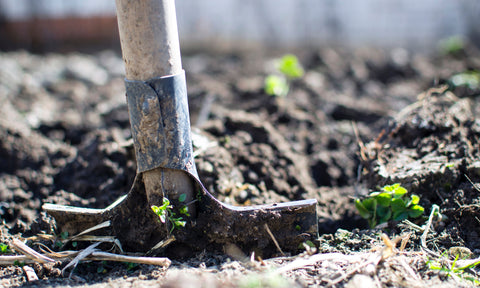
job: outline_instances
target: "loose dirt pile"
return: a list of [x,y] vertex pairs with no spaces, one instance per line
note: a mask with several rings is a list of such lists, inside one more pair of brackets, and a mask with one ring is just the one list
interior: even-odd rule
[[[174,257],[170,268],[109,262],[80,263],[69,279],[70,268],[63,276],[60,271],[67,263],[31,265],[41,280],[29,284],[20,263],[0,268],[0,284],[7,287],[20,285],[45,286],[89,285],[93,287],[126,286],[142,287],[163,284],[167,287],[274,287],[305,286],[359,287],[388,286],[422,287],[428,285],[452,287],[473,285],[466,275],[476,278],[477,268],[439,271],[434,267],[452,265],[457,251],[470,251],[473,258],[480,256],[479,233],[480,192],[475,184],[480,182],[479,142],[480,128],[476,98],[480,93],[478,81],[452,82],[452,76],[462,72],[480,69],[480,53],[471,47],[456,53],[429,57],[409,53],[400,49],[391,51],[324,49],[297,52],[306,72],[303,78],[292,83],[289,95],[283,99],[263,93],[263,79],[271,72],[272,60],[283,53],[265,52],[218,54],[192,53],[183,57],[187,78],[197,170],[206,187],[223,202],[240,206],[314,198],[318,200],[319,227],[321,235],[314,249],[308,248],[305,254],[250,261],[250,251],[202,252]],[[25,52],[0,53],[0,213],[2,221],[1,242],[7,243],[14,238],[24,239],[42,233],[54,235],[54,222],[40,210],[43,203],[55,203],[103,209],[128,191],[135,175],[135,161],[124,91],[122,60],[116,53],[108,51],[94,55],[68,54],[33,55]],[[372,231],[356,212],[352,200],[384,185],[397,182],[421,197],[420,204],[426,208],[425,217],[414,222],[420,226],[425,225],[433,204],[438,205],[444,218],[432,217],[432,226],[417,227],[412,224],[390,223]],[[422,250],[421,238],[425,231],[424,246],[438,255],[450,250],[440,258]],[[28,240],[28,244],[39,251],[38,241]],[[39,241],[54,249],[53,241]]]

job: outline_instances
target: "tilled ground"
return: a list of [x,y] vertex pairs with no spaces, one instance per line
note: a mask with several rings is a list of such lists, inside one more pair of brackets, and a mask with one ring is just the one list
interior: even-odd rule
[[[474,184],[480,182],[479,148],[480,124],[476,116],[479,110],[476,104],[480,83],[452,86],[451,77],[460,72],[480,69],[480,54],[472,47],[454,54],[431,56],[412,54],[400,49],[390,51],[325,49],[296,51],[306,71],[302,79],[292,82],[289,95],[283,98],[266,95],[263,91],[264,77],[272,71],[272,61],[283,53],[259,51],[222,54],[193,53],[182,56],[186,72],[197,169],[206,188],[223,202],[236,205],[248,205],[316,198],[318,203],[320,238],[315,251],[308,250],[302,255],[250,261],[250,250],[241,253],[199,252],[174,261],[170,269],[105,262],[80,263],[70,278],[59,271],[67,264],[31,265],[41,280],[28,284],[21,265],[7,265],[0,269],[0,283],[5,286],[65,286],[90,285],[94,287],[125,286],[143,287],[163,284],[167,287],[276,287],[299,286],[370,287],[367,285],[418,287],[437,284],[452,287],[473,285],[473,281],[462,279],[463,274],[436,270],[426,262],[436,257],[422,250],[421,237],[423,232],[406,223],[393,223],[371,230],[355,210],[352,200],[384,185],[399,182],[411,192],[420,195],[426,217],[417,221],[418,226],[424,225],[433,204],[438,205],[444,218],[430,227],[425,247],[439,254],[458,246],[470,249],[473,258],[479,255],[479,193]],[[3,222],[0,239],[3,243],[44,233],[52,234],[53,221],[40,210],[43,203],[54,203],[103,209],[128,191],[135,175],[135,162],[123,85],[123,62],[115,52],[106,51],[95,55],[68,54],[34,55],[24,52],[0,53],[0,214]],[[405,244],[403,251],[395,250],[389,240],[401,236]],[[476,269],[466,269],[472,277],[476,277]],[[445,255],[444,263],[451,264],[455,255],[449,261]],[[33,240],[26,243],[37,249]]]

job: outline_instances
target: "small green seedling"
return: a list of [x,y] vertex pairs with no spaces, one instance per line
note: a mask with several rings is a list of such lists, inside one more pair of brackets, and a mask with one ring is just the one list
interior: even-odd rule
[[268,75],[265,79],[265,88],[264,86],[265,92],[269,95],[271,95],[279,97],[285,97],[288,93],[289,89],[289,85],[285,77],[280,76],[276,75]]
[[476,267],[480,262],[480,261],[477,261],[464,266],[457,266],[457,261],[459,258],[460,254],[457,254],[451,265],[447,265],[444,261],[440,261],[428,260],[426,263],[429,269],[443,272],[449,277],[454,277],[452,278],[467,280],[472,282],[476,285],[480,285],[480,281],[470,273],[468,273],[469,269]]
[[0,254],[6,254],[11,253],[11,251],[8,244],[2,243],[0,243]]
[[140,265],[137,263],[127,262],[123,262],[125,263],[127,267],[126,266],[127,271],[133,271],[137,267]]
[[385,186],[380,191],[370,193],[369,196],[362,200],[358,199],[355,199],[355,205],[360,215],[368,221],[370,227],[373,228],[379,224],[387,222],[391,220],[400,221],[409,218],[416,218],[422,215],[424,211],[424,208],[418,204],[420,199],[419,196],[414,194],[409,197],[407,194],[407,190],[398,183]]
[[[172,226],[170,230],[171,234],[175,228],[185,227],[186,223],[181,216],[177,217],[175,212],[172,211],[173,207],[170,203],[169,199],[163,196],[163,202],[162,206],[158,206],[152,205],[151,208],[156,215],[159,216],[161,222],[165,224],[168,219]],[[184,205],[180,209],[180,213],[187,216],[191,216],[188,213],[188,207]],[[182,197],[183,193],[182,195],[179,197]]]
[[474,90],[480,87],[480,71],[476,70],[469,70],[471,71],[467,71],[460,73],[456,74],[449,78],[448,82],[450,89],[454,89],[458,87],[466,87],[470,89]]
[[458,53],[464,50],[465,48],[465,42],[463,38],[459,36],[454,36],[447,38],[440,41],[438,47],[439,45],[440,52],[445,55],[453,55]]
[[277,71],[279,75],[273,74],[268,75],[265,79],[264,89],[267,94],[275,96],[284,97],[288,94],[291,80],[303,77],[304,71],[298,59],[295,55],[291,54],[287,54],[282,57],[278,62],[277,67]]

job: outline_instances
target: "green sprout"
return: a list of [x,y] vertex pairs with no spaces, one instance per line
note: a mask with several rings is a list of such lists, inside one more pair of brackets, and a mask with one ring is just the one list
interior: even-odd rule
[[464,50],[465,48],[465,42],[463,38],[459,36],[453,36],[447,38],[440,41],[438,47],[439,45],[440,52],[445,55],[453,55],[458,53]]
[[451,89],[452,89],[463,86],[473,90],[479,88],[480,86],[480,71],[476,70],[472,70],[456,74],[449,78],[448,83]]
[[270,74],[265,78],[264,89],[267,94],[280,97],[284,97],[288,94],[291,80],[299,78],[303,76],[304,71],[298,59],[295,55],[291,54],[287,54],[278,60],[277,71],[280,75]]
[[126,266],[127,271],[132,271],[137,267],[140,265],[137,263],[127,262],[123,262],[127,265]]
[[289,85],[285,77],[274,75],[268,75],[265,79],[265,88],[264,86],[265,91],[268,95],[272,95],[280,97],[285,97],[288,93],[289,89]]
[[417,218],[423,214],[424,208],[418,204],[420,199],[420,196],[414,194],[410,196],[407,195],[407,190],[398,183],[394,183],[396,184],[384,186],[380,191],[370,193],[364,200],[355,199],[355,205],[361,217],[362,217],[368,221],[370,227],[373,228],[379,224],[387,222],[391,220],[400,221],[409,218]]
[[454,277],[452,278],[467,280],[472,282],[476,285],[480,285],[480,281],[467,271],[473,268],[480,264],[480,261],[476,261],[463,266],[457,266],[457,261],[459,258],[460,254],[457,254],[450,266],[444,261],[438,261],[428,260],[426,263],[429,269],[439,271],[445,273],[449,277]]
[[11,251],[8,244],[2,243],[0,243],[0,254],[7,254],[11,252]]
[[[177,217],[175,212],[172,211],[173,207],[170,203],[169,199],[165,197],[163,197],[163,202],[162,206],[158,206],[152,205],[151,208],[156,215],[160,217],[159,218],[162,223],[166,223],[167,219],[171,224],[172,226],[170,231],[168,232],[172,233],[175,228],[185,227],[186,223],[181,216]],[[188,207],[184,206],[182,206],[180,210],[180,213],[186,215],[186,216],[190,216],[188,213]]]

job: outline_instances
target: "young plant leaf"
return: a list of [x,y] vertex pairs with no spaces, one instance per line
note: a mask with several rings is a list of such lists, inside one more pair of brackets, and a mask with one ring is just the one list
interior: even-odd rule
[[283,74],[292,79],[298,78],[303,76],[304,72],[304,71],[299,62],[297,57],[295,55],[291,54],[287,54],[281,58],[278,69]]
[[284,97],[288,94],[289,88],[289,86],[285,78],[275,75],[268,75],[265,79],[264,88],[266,93],[269,95],[280,97]]
[[377,206],[377,202],[375,198],[367,198],[362,201],[363,206],[369,211],[373,212],[375,211]]
[[383,193],[379,193],[379,194],[375,196],[375,198],[377,201],[378,205],[385,207],[389,207],[392,200],[392,197],[390,193],[384,192]]
[[390,220],[392,213],[391,209],[389,207],[379,206],[378,207],[376,212],[379,224],[382,223],[388,222]]
[[180,195],[178,199],[179,202],[184,202],[186,199],[186,194],[184,193]]
[[[391,208],[393,212],[404,211],[406,210],[406,206],[404,201],[402,199],[394,198],[391,202]],[[395,216],[395,213],[394,214]]]
[[394,189],[394,198],[400,198],[404,196],[408,191],[403,187],[401,186],[399,186]]
[[0,243],[0,254],[6,254],[11,252],[9,248],[8,244],[2,243]]
[[357,209],[359,213],[362,218],[367,219],[371,217],[371,214],[367,209],[362,203],[359,199],[355,199],[355,206]]
[[419,203],[420,199],[421,198],[417,195],[413,194],[412,196],[411,194],[411,200],[410,200],[408,205],[406,206],[409,207],[411,205],[417,205]]
[[383,187],[382,186],[382,190],[386,192],[394,192],[396,186],[397,188],[399,185],[399,183],[396,183],[391,185],[387,185]]
[[409,214],[408,211],[402,210],[401,211],[397,211],[393,213],[393,220],[398,221],[404,220],[408,218]]
[[424,213],[424,208],[422,206],[418,205],[414,205],[411,207],[409,207],[408,212],[409,217],[416,218],[420,216]]
[[187,206],[185,205],[184,204],[181,208],[180,206],[179,213],[187,216],[188,217],[191,215],[187,212],[189,211]]

